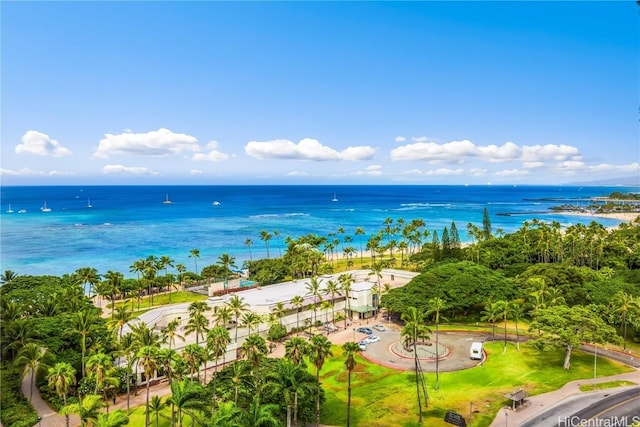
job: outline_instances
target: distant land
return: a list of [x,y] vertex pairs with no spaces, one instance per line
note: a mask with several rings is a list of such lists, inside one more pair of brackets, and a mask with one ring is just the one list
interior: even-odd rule
[[640,186],[640,175],[635,175],[637,176],[633,176],[614,178],[609,178],[601,180],[591,181],[575,182],[571,182],[564,184],[573,186],[577,185],[590,186],[606,186],[610,185],[629,186]]

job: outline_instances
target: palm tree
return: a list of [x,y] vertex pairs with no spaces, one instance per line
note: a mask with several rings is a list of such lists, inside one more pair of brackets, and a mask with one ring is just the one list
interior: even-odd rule
[[351,286],[355,281],[352,275],[345,273],[346,274],[341,274],[338,278],[341,287],[341,291],[344,293],[346,301],[345,310],[345,330],[347,327],[347,320],[351,315],[350,300]]
[[133,314],[127,307],[127,300],[123,305],[115,307],[112,311],[112,323],[115,328],[118,328],[119,332],[118,337],[122,338],[123,328],[126,323],[133,318]]
[[316,313],[316,307],[318,303],[317,297],[320,297],[320,291],[321,279],[320,281],[316,275],[309,280],[306,284],[307,295],[313,296],[314,300],[314,306],[313,304],[314,312],[314,326],[317,320]]
[[235,340],[237,343],[238,333],[238,320],[240,315],[248,309],[249,305],[243,302],[243,298],[241,298],[237,295],[233,295],[229,301],[226,304],[231,310],[234,315],[235,325]]
[[168,256],[164,255],[162,256],[161,256],[158,264],[160,268],[165,270],[165,278],[168,278],[169,275],[168,270],[169,267],[174,267],[174,264],[172,264],[176,261]]
[[22,377],[26,376],[27,370],[30,372],[30,392],[29,401],[32,402],[33,391],[36,374],[39,367],[42,364],[44,355],[47,350],[36,343],[27,343],[19,352],[15,362],[14,360],[15,365],[22,368]]
[[[441,312],[447,308],[444,300],[439,297],[431,298],[428,302],[428,307],[427,315],[434,314],[434,322],[436,326],[436,351],[438,351],[439,341],[439,325],[441,316]],[[436,377],[435,390],[437,391],[439,388],[439,356],[440,355],[436,354]]]
[[623,338],[624,340],[623,349],[626,350],[627,333],[627,326],[629,314],[637,313],[640,309],[640,302],[625,292],[619,291],[613,296],[612,304],[615,313],[619,313],[623,326]]
[[214,358],[215,365],[214,366],[214,372],[212,390],[213,388],[212,408],[215,409],[216,399],[216,383],[218,360],[221,356],[223,360],[223,366],[225,363],[225,356],[228,346],[231,342],[231,338],[227,329],[222,326],[216,326],[207,332],[207,348]]
[[233,318],[234,314],[229,306],[225,305],[226,306],[215,307],[213,318],[213,324],[217,326],[226,327],[230,323]]
[[238,268],[235,264],[235,257],[231,256],[227,253],[223,253],[223,254],[219,256],[217,264],[223,267],[225,276],[224,281],[224,287],[226,290],[228,281],[228,276],[230,272],[231,267]]
[[325,291],[331,295],[332,315],[332,323],[335,323],[335,297],[336,295],[340,296],[341,294],[341,289],[339,283],[333,280],[329,280],[327,283]]
[[[59,362],[49,369],[47,379],[49,389],[54,390],[57,395],[63,399],[63,406],[67,406],[67,396],[69,393],[71,386],[76,383],[75,370],[68,362]],[[66,414],[66,426],[69,427],[69,416]]]
[[179,320],[174,319],[168,322],[167,326],[162,329],[161,332],[163,338],[163,342],[169,343],[169,349],[175,346],[175,342],[176,338],[180,339],[182,342],[186,341],[184,337],[178,333],[179,324],[180,324]]
[[309,380],[312,378],[307,373],[304,367],[297,365],[290,360],[285,359],[276,365],[274,369],[267,374],[265,388],[272,389],[275,396],[282,396],[287,409],[287,426],[291,426],[291,410],[293,407],[293,423],[297,425],[297,420],[299,401],[300,397],[315,392],[314,388],[315,384],[311,384]]
[[480,313],[482,314],[481,321],[487,321],[492,324],[492,341],[495,340],[495,332],[496,322],[499,318],[500,314],[500,307],[497,303],[489,301],[485,305],[484,310]]
[[515,323],[516,334],[517,340],[516,338],[516,343],[517,351],[519,351],[519,334],[518,323],[524,316],[525,310],[524,305],[517,302],[513,301],[510,308],[512,317]]
[[65,406],[61,409],[60,413],[66,416],[74,414],[80,418],[81,426],[82,427],[88,426],[89,423],[96,423],[101,410],[105,405],[101,400],[101,396],[97,395],[87,395],[77,403],[72,403]]
[[100,276],[98,273],[97,269],[90,267],[83,267],[85,268],[80,268],[75,271],[74,275],[78,280],[81,283],[86,286],[85,287],[84,291],[87,295],[86,284],[89,284],[89,290],[88,294],[91,295],[94,287],[100,280]]
[[113,366],[113,361],[110,356],[102,352],[98,352],[87,358],[86,366],[87,372],[91,378],[95,381],[95,387],[94,394],[98,394],[101,390],[104,394],[105,402],[108,402],[106,394],[109,386],[119,386],[119,381],[114,375],[115,370]]
[[401,335],[403,338],[403,344],[406,346],[412,345],[413,349],[415,372],[417,398],[419,410],[419,424],[422,424],[422,403],[420,395],[421,387],[424,394],[425,400],[425,404],[428,404],[428,396],[424,379],[424,375],[421,368],[417,352],[417,345],[418,341],[428,339],[429,329],[424,323],[424,315],[418,312],[416,307],[408,307],[406,312],[402,314],[401,318],[404,322],[404,327],[402,328]]
[[82,378],[85,378],[85,358],[87,346],[87,337],[96,331],[96,323],[97,318],[93,312],[88,310],[83,310],[74,314],[71,320],[73,330],[81,336],[81,370]]
[[194,248],[190,250],[190,253],[189,258],[194,258],[195,270],[196,276],[198,276],[198,272],[197,259],[201,258],[200,257],[200,250],[196,248]]
[[182,427],[183,417],[184,413],[188,415],[193,419],[195,415],[194,411],[202,411],[206,409],[206,390],[200,383],[190,381],[185,379],[180,382],[174,382],[171,386],[172,395],[167,400],[167,402],[177,409],[177,416],[178,426]]
[[298,365],[303,362],[304,356],[308,354],[308,345],[307,341],[303,338],[297,336],[291,338],[285,342],[285,357],[289,359],[294,365]]
[[256,389],[258,389],[259,380],[259,376],[257,375],[258,369],[263,359],[268,353],[266,342],[263,338],[256,334],[250,334],[240,347],[241,353],[252,366],[251,376],[254,377]]
[[348,390],[347,413],[347,427],[350,427],[350,420],[351,398],[351,373],[355,367],[356,363],[355,359],[355,355],[359,350],[359,346],[354,342],[346,342],[342,347],[344,353],[345,361],[345,366],[348,371]]
[[[105,274],[105,278],[109,287],[110,287],[112,294],[112,307],[115,304],[116,295],[120,294],[122,289],[122,285],[124,278],[122,274],[118,272],[112,271],[110,270]],[[114,319],[114,309],[112,308],[111,312],[111,318]]]
[[248,362],[244,360],[236,360],[227,368],[220,372],[221,378],[230,382],[234,388],[234,403],[237,404],[238,402],[240,387],[242,384],[251,385],[250,378],[250,366]]
[[99,413],[96,421],[94,427],[121,427],[127,425],[129,422],[129,417],[121,410],[116,410],[106,413]]
[[320,310],[325,312],[325,322],[328,322],[328,316],[329,310],[332,310],[333,306],[332,302],[327,300],[326,301],[322,301],[322,302],[320,305]]
[[264,241],[265,243],[267,256],[268,260],[270,258],[269,249],[269,242],[272,237],[273,236],[266,231],[267,230],[262,230],[260,234],[260,239]]
[[[176,264],[175,268],[178,274],[177,276],[178,280],[178,285],[180,285],[175,288],[179,289],[183,282],[183,275],[187,270],[185,265],[180,263]],[[171,288],[170,291],[169,298],[169,302],[171,305]]]
[[155,416],[155,423],[156,427],[160,426],[159,425],[159,417],[160,413],[164,408],[166,406],[166,402],[162,402],[162,401],[161,397],[157,396],[153,396],[150,402],[149,409],[151,413]]
[[496,302],[498,313],[502,319],[504,323],[504,339],[503,354],[506,353],[507,339],[507,321],[511,314],[511,309],[512,307],[508,300],[501,300]]
[[204,335],[208,329],[209,320],[203,314],[199,313],[195,313],[190,316],[185,326],[184,330],[187,335],[194,333],[196,334],[196,344],[199,344],[200,337],[204,338]]
[[127,333],[121,337],[118,343],[118,355],[125,358],[127,374],[126,382],[127,388],[127,414],[129,414],[130,406],[130,389],[132,366],[136,359],[137,352],[140,345],[133,334],[134,333]]
[[291,299],[290,304],[295,307],[296,307],[296,331],[299,331],[299,317],[300,309],[304,304],[304,297],[303,299],[300,295],[296,295]]
[[[327,357],[333,356],[331,349],[331,343],[324,335],[314,335],[311,339],[309,346],[309,358],[316,368],[316,380],[319,388],[321,385],[319,379],[319,373],[322,368]],[[320,420],[320,393],[318,393],[316,403],[316,426],[319,426]]]
[[[382,291],[381,287],[382,271],[385,265],[381,262],[375,262],[370,269],[370,271],[369,275],[375,275],[377,284],[377,288],[378,302],[376,305],[376,311],[380,311],[379,310],[379,299]],[[377,312],[376,313],[376,318],[377,316]]]
[[153,377],[157,371],[158,365],[158,349],[154,346],[143,346],[138,352],[137,359],[138,357],[138,365],[143,368],[146,380],[146,409],[145,426],[148,427],[150,422],[149,417],[149,402],[150,384]]
[[9,283],[18,277],[18,274],[11,270],[5,270],[5,272],[1,275],[0,276],[0,284],[7,284]]
[[190,377],[193,382],[193,376],[197,371],[197,375],[198,383],[200,380],[199,374],[200,368],[199,370],[200,365],[204,362],[205,356],[205,349],[197,344],[189,344],[183,349],[182,353],[182,357],[185,359],[189,366]]
[[282,325],[282,319],[286,313],[286,309],[284,303],[285,302],[279,301],[272,310],[272,312],[278,320],[280,325]]
[[251,246],[253,245],[253,241],[249,238],[246,238],[244,243],[247,247],[249,249],[250,261],[251,263],[252,261],[252,257]]

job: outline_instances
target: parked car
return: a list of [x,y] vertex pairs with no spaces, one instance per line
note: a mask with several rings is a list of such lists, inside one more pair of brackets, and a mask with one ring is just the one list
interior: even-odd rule
[[382,339],[378,336],[374,335],[371,335],[369,336],[363,340],[365,343],[370,344],[377,342],[378,342]]
[[381,332],[386,331],[386,327],[384,325],[380,324],[377,324],[372,327],[375,329]]
[[372,329],[371,329],[367,327],[361,327],[356,329],[356,332],[361,333],[367,334],[368,335],[372,335],[373,333]]
[[366,351],[367,345],[367,343],[363,340],[362,339],[359,343],[359,349],[362,351]]

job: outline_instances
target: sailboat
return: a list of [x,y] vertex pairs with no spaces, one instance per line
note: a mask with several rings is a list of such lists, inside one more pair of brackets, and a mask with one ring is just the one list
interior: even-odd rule
[[89,198],[88,197],[87,208],[92,208],[92,206]]
[[332,202],[337,202],[338,200],[336,193],[335,192],[332,200]]
[[11,204],[9,204],[8,210],[5,212],[10,213],[14,213],[14,211],[11,206]]
[[169,200],[168,193],[167,193],[164,201],[162,202],[165,204],[171,204],[171,201]]
[[45,200],[43,207],[41,207],[41,211],[44,212],[51,212],[51,209],[47,207],[46,202]]

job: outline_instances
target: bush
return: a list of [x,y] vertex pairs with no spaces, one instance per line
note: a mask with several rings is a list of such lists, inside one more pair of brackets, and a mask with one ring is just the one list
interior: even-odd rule
[[288,334],[287,333],[286,327],[278,323],[270,326],[267,337],[270,341],[279,341],[284,337]]
[[0,416],[2,423],[5,427],[30,427],[34,425],[38,422],[38,418],[34,409],[31,405],[19,392],[20,381],[19,376],[16,372],[11,371],[4,366],[0,371]]

